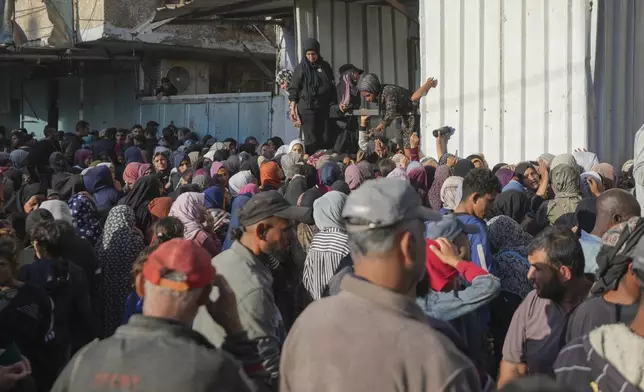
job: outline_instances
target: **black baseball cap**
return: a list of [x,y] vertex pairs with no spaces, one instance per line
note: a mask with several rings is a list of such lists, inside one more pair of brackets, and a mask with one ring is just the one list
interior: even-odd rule
[[365,72],[361,69],[357,67],[352,64],[344,64],[346,65],[342,65],[339,69],[339,73],[342,74],[347,71],[350,70],[352,70],[356,72],[361,75]]
[[272,190],[255,194],[242,208],[239,214],[240,224],[243,227],[250,226],[271,217],[276,217],[306,223],[310,223],[312,214],[309,207],[300,207],[289,204],[279,192]]

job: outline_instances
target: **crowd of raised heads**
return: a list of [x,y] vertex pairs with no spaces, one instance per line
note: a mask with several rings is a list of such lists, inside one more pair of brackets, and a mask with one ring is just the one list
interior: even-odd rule
[[644,181],[644,130],[637,133],[634,158],[617,169],[586,149],[556,156],[544,153],[524,162],[488,163],[482,153],[459,158],[447,150],[453,130],[445,127],[434,132],[438,157],[423,156],[417,133],[412,133],[406,146],[380,136],[354,154],[322,149],[309,154],[303,140],[219,140],[170,125],[161,130],[155,121],[128,129],[92,130],[81,120],[72,134],[47,128],[39,141],[20,128],[0,140],[1,208],[0,233],[0,391],[425,391],[635,391],[644,389],[644,310],[639,303],[644,281],[644,222],[638,201]]

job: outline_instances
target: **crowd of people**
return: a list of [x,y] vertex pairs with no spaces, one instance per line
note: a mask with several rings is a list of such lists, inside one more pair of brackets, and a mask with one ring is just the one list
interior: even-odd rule
[[[278,136],[261,143],[256,138],[219,140],[170,125],[161,130],[155,121],[125,129],[90,130],[90,124],[80,120],[73,134],[46,128],[40,141],[21,129],[0,136],[0,391],[96,391],[119,390],[158,391],[494,391],[635,391],[644,389],[644,240],[644,221],[640,211],[644,196],[644,127],[636,134],[635,157],[617,170],[586,149],[556,156],[545,153],[525,162],[488,163],[482,153],[461,158],[448,152],[449,139],[455,130],[448,127],[435,130],[437,158],[425,156],[419,148],[419,135],[407,126],[404,138],[388,140],[380,131],[363,134],[356,154],[295,138],[286,145]],[[347,92],[390,96],[397,95],[357,69],[346,67]],[[293,120],[313,123],[310,133],[326,115],[318,107],[296,107]],[[297,85],[320,87],[309,80],[319,68],[296,71]],[[369,119],[359,118],[363,130]]]

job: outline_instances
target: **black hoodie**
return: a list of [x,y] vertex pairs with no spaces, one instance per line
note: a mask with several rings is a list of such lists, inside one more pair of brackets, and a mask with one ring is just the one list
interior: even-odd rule
[[[328,62],[323,59],[320,53],[320,45],[317,40],[310,38],[303,42],[302,47],[302,60],[295,70],[288,89],[289,95],[289,101],[297,102],[300,109],[321,109],[328,110],[329,106],[336,101],[336,92],[334,82],[334,74],[332,69]],[[306,58],[306,52],[310,50],[315,51],[319,57],[315,64],[310,64]]]

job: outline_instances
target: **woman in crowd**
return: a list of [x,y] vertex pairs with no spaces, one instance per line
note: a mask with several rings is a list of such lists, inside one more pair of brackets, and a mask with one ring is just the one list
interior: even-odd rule
[[336,273],[342,259],[349,255],[348,239],[342,217],[342,211],[348,195],[335,191],[329,191],[313,203],[313,216],[319,232],[314,236],[307,254],[304,268],[303,279],[304,285],[310,294],[312,299],[316,300],[322,297],[332,276]]
[[84,169],[88,168],[90,164],[93,160],[93,156],[91,151],[87,149],[80,149],[75,152],[74,159],[75,166],[70,169],[75,174],[81,173]]
[[440,211],[443,206],[443,202],[441,200],[441,190],[446,180],[452,176],[452,168],[446,165],[440,165],[436,170],[433,183],[431,185],[428,193],[428,197],[431,208],[435,211]]
[[579,171],[576,162],[571,155],[572,163],[558,161],[559,156],[553,160],[550,176],[552,180],[552,190],[554,194],[554,199],[542,203],[536,215],[537,223],[544,226],[553,225],[560,219],[566,219],[571,215],[573,215],[581,198],[579,183]]
[[169,180],[170,174],[170,170],[165,152],[155,152],[153,158],[153,171],[157,176],[161,185],[165,188]]
[[440,190],[440,199],[442,206],[439,211],[443,215],[450,214],[454,212],[454,211],[460,203],[462,198],[462,190],[463,178],[456,176],[450,176],[445,181],[442,186]]
[[331,148],[334,141],[328,136],[328,123],[330,106],[335,102],[334,73],[330,65],[322,58],[318,41],[310,38],[303,41],[302,45],[303,59],[295,69],[288,89],[290,105],[290,118],[293,123],[300,123],[306,144],[305,148],[307,154],[313,154],[320,148],[324,149]]
[[[225,193],[221,186],[215,185],[208,188],[204,191],[204,197],[205,207],[212,220],[212,231],[216,234],[219,239],[223,239],[230,223],[230,214],[225,209]],[[257,187],[253,184],[249,184],[251,185]]]
[[103,337],[111,336],[120,324],[129,290],[132,266],[139,253],[145,248],[143,236],[136,226],[136,219],[134,211],[128,205],[120,205],[111,209],[106,221],[103,233],[96,246],[99,263],[102,270],[103,280],[102,300],[103,304]]
[[62,200],[69,200],[75,190],[77,191],[79,187],[83,182],[82,177],[78,174],[72,174],[69,165],[61,152],[55,152],[50,155],[49,162],[53,172],[51,176],[52,189],[59,193]]
[[260,188],[264,191],[273,190],[278,190],[282,186],[284,175],[277,162],[269,161],[262,164],[260,168],[260,176],[261,184]]
[[174,201],[171,197],[159,197],[154,199],[148,204],[148,208],[152,216],[152,220],[155,222],[163,218],[168,216],[172,205]]
[[160,184],[156,177],[157,176],[149,175],[138,179],[129,193],[119,201],[119,205],[129,206],[135,214],[136,220],[136,227],[144,234],[148,232],[152,222],[152,217],[149,211],[148,206],[151,201],[161,195],[161,189]]
[[83,176],[83,180],[86,190],[91,193],[98,207],[99,211],[107,211],[117,204],[123,194],[114,188],[114,181],[111,172],[107,166],[98,166],[88,170],[88,172]]
[[206,213],[205,198],[203,193],[188,192],[180,195],[173,204],[170,211],[170,215],[179,219],[184,224],[184,238],[192,241],[207,251],[213,257],[217,255],[221,250],[221,244],[219,240],[214,238],[210,233],[212,222],[211,217]]
[[94,246],[97,242],[103,231],[99,212],[97,207],[93,200],[88,195],[80,193],[73,196],[68,203],[71,211],[72,219],[72,223],[76,230],[79,236],[86,239]]

